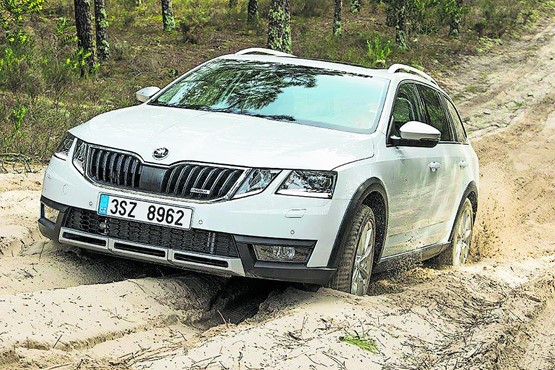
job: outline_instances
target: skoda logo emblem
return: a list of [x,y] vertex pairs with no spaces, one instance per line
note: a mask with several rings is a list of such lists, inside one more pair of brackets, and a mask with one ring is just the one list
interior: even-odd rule
[[153,155],[152,155],[154,159],[161,160],[167,157],[169,153],[169,151],[167,148],[163,147],[155,150],[154,149]]

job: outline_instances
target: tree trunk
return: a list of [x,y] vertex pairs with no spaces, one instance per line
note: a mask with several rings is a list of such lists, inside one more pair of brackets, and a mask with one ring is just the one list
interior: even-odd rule
[[249,23],[253,23],[258,17],[258,0],[249,0],[248,3],[248,15],[247,22]]
[[463,0],[455,0],[454,8],[450,13],[450,28],[449,35],[455,37],[459,35],[460,31],[460,27],[462,15]]
[[109,45],[107,37],[107,32],[108,22],[106,18],[105,0],[94,0],[95,20],[96,36],[96,40],[97,54],[100,61],[104,61],[108,59],[109,55]]
[[[78,48],[83,51],[83,55],[85,63],[88,68],[89,72],[93,70],[95,61],[94,50],[94,46],[91,16],[91,7],[90,0],[74,0],[76,30],[78,42]],[[81,69],[81,76],[85,75],[86,71],[82,66]]]
[[333,35],[336,36],[340,36],[342,32],[341,23],[341,22],[342,0],[335,0],[334,16],[333,25]]
[[175,29],[175,20],[172,5],[171,0],[161,0],[162,9],[163,27],[164,31],[171,31]]
[[386,24],[389,26],[394,26],[396,30],[396,44],[401,48],[406,48],[407,46],[406,14],[407,8],[407,0],[389,0],[388,3],[386,20],[387,18]]
[[402,48],[407,48],[406,16],[406,6],[404,0],[401,6],[397,9],[396,32],[396,42],[398,46]]
[[352,13],[359,13],[361,8],[361,5],[360,0],[351,0],[351,4],[350,9]]
[[267,44],[268,48],[288,53],[291,53],[291,46],[290,11],[289,0],[271,0],[271,3],[268,18],[269,16],[268,25],[268,39]]

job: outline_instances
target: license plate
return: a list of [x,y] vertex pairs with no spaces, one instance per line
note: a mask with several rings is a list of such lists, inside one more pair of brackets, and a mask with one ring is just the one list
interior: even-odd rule
[[137,221],[183,229],[190,229],[192,217],[192,209],[172,206],[161,204],[119,197],[101,193],[97,212],[99,215]]

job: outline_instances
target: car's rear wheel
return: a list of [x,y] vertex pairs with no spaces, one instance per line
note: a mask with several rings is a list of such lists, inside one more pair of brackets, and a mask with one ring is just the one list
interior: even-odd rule
[[474,211],[471,202],[467,197],[457,215],[452,234],[452,240],[450,246],[438,256],[438,262],[443,265],[451,265],[455,266],[463,264],[468,261],[471,245],[474,223]]
[[371,208],[365,205],[361,205],[357,210],[348,231],[348,237],[343,248],[343,254],[337,271],[330,283],[330,287],[337,290],[342,291],[361,296],[367,293],[370,281],[373,265],[376,237],[376,226],[375,215]]

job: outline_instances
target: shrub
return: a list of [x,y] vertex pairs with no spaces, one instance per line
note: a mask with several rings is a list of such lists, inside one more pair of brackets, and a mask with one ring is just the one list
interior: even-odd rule
[[382,39],[378,33],[375,33],[373,40],[367,42],[367,55],[369,59],[370,65],[373,67],[385,67],[386,62],[388,57],[392,52],[391,45],[391,40],[387,39]]
[[478,0],[477,6],[472,7],[474,20],[471,26],[474,31],[481,37],[500,38],[508,31],[515,29],[519,24],[523,24],[531,18],[525,15],[529,13],[525,1],[501,0]]
[[322,17],[328,15],[330,12],[330,8],[333,3],[332,1],[312,0],[292,0],[291,3],[291,12],[293,16],[310,17]]

